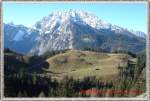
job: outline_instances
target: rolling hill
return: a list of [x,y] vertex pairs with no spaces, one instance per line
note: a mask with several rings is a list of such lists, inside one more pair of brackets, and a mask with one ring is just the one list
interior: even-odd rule
[[95,76],[98,78],[108,79],[112,79],[116,77],[118,74],[118,67],[121,66],[126,66],[128,60],[135,62],[136,62],[136,58],[134,58],[129,55],[122,53],[109,53],[95,52],[89,51],[69,50],[65,51],[67,52],[57,54],[48,58],[45,61],[42,57],[34,56],[25,56],[20,54],[14,53],[5,53],[5,71],[6,75],[12,75],[10,74],[25,72],[32,75],[32,73],[36,73],[37,75],[46,76],[51,76],[52,78],[61,79],[65,77],[66,76],[72,77],[75,79],[81,79],[88,76]]
[[71,76],[76,79],[80,79],[85,77],[88,76],[95,76],[99,78],[108,79],[113,79],[118,73],[118,66],[125,66],[126,64],[126,60],[124,59],[127,59],[135,62],[136,60],[136,58],[134,58],[126,54],[120,53],[119,54],[115,53],[102,53],[86,51],[72,50],[68,50],[67,52],[53,56],[47,59],[46,61],[47,61],[49,65],[48,69],[44,69],[46,75],[51,75],[53,78],[60,79],[66,76]]

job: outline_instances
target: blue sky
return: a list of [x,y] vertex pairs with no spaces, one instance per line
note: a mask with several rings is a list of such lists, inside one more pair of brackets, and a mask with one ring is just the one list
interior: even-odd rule
[[3,4],[3,19],[4,23],[7,23],[12,22],[15,24],[22,24],[28,27],[30,27],[34,25],[37,21],[41,20],[44,16],[48,16],[52,11],[62,11],[70,9],[74,9],[78,10],[78,9],[86,11],[91,13],[97,16],[101,19],[109,23],[113,24],[126,28],[135,30],[139,30],[144,32],[147,33],[147,4],[145,3],[14,3],[6,2],[4,3]]

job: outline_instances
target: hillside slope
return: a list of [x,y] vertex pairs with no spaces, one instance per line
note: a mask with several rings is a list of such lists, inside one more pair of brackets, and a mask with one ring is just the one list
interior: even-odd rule
[[42,69],[45,68],[49,67],[48,66],[48,64],[45,60],[38,56],[29,56],[16,53],[9,50],[5,50],[4,57],[4,70],[5,76],[9,76],[10,74],[10,76],[14,74],[22,73],[26,73],[31,74],[34,72],[35,73],[42,73]]
[[99,77],[105,79],[111,79],[118,75],[118,66],[125,66],[126,64],[126,59],[129,59],[133,61],[136,61],[136,59],[131,57],[131,56],[124,54],[105,53],[100,53],[87,51],[71,50],[70,50],[65,53],[59,54],[54,56],[47,59],[47,61],[49,64],[49,68],[47,69],[45,69],[47,75],[51,75],[53,78],[60,79],[66,76],[71,76],[76,79],[79,78],[79,79],[88,76],[95,76],[99,78]]

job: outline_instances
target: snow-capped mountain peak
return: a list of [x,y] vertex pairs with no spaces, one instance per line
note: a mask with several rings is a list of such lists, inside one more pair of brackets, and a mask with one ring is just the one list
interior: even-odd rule
[[[129,51],[136,52],[141,51],[143,48],[145,43],[145,39],[146,35],[142,32],[129,30],[118,26],[117,25],[113,25],[102,20],[97,16],[91,13],[86,12],[81,10],[75,10],[69,9],[71,10],[61,11],[55,11],[50,14],[39,21],[35,23],[35,24],[32,28],[28,28],[20,25],[19,26],[12,24],[4,24],[5,42],[5,47],[8,48],[15,50],[18,52],[25,53],[31,53],[41,55],[49,51],[53,50],[74,49],[81,49],[89,47],[95,49],[100,49],[108,51],[123,50],[129,49]],[[130,45],[133,42],[139,44],[137,48],[137,45],[131,47]]]
[[[97,16],[94,15],[94,14],[87,12],[86,12],[82,10],[76,10],[68,9],[70,10],[62,11],[54,11],[49,15],[36,23],[34,27],[36,30],[37,28],[42,35],[42,33],[44,34],[49,32],[49,33],[53,32],[53,30],[61,29],[58,27],[60,26],[64,23],[68,23],[66,22],[70,21],[82,24],[86,24],[93,28],[98,30],[103,29],[109,29],[117,33],[120,33],[126,30],[126,29],[123,28],[116,25],[113,25],[102,20]],[[141,32],[134,31],[128,30],[132,34],[143,37],[145,37],[145,33]]]
[[103,21],[96,16],[93,15],[93,14],[85,12],[86,11],[79,10],[75,10],[69,9],[71,10],[67,10],[63,12],[59,11],[52,12],[49,16],[45,17],[40,21],[35,24],[35,28],[40,29],[38,30],[43,32],[41,33],[45,33],[48,30],[50,30],[50,33],[53,29],[54,28],[56,27],[54,26],[58,26],[62,24],[62,23],[66,23],[66,21],[70,21],[77,22],[82,24],[86,24],[92,27],[92,28],[101,29],[101,28],[106,29],[110,28],[111,24],[107,23],[108,22]]

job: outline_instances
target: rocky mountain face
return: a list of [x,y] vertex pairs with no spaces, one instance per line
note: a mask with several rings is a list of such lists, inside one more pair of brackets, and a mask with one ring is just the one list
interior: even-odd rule
[[28,28],[22,25],[6,24],[4,24],[4,47],[20,53],[41,55],[49,51],[55,50],[72,49],[82,49],[87,48],[100,49],[111,52],[120,50],[129,51],[135,53],[137,53],[145,49],[146,45],[146,34],[142,32],[138,31],[129,30],[118,26],[107,23],[103,21],[97,17],[89,13],[83,11],[77,10],[67,10],[69,11],[59,12],[53,12],[48,16],[37,22],[36,23],[32,28]]
[[39,33],[37,30],[31,29],[30,29],[22,25],[5,24],[4,24],[4,47],[20,53],[28,53],[38,41],[39,36],[38,32]]

